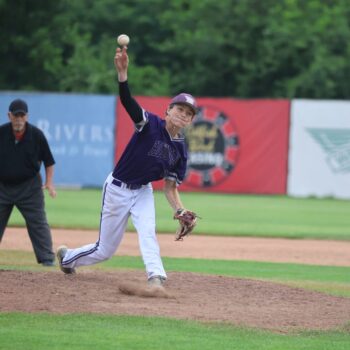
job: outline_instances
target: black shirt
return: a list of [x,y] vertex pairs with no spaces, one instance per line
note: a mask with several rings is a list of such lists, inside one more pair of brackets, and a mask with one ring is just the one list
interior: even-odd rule
[[11,122],[0,126],[0,181],[4,183],[13,184],[17,184],[27,180],[36,176],[40,170],[40,167],[43,161],[46,168],[55,164],[55,162],[50,149],[46,138],[42,131],[36,127],[26,122],[26,129],[22,139],[17,142],[13,133]]

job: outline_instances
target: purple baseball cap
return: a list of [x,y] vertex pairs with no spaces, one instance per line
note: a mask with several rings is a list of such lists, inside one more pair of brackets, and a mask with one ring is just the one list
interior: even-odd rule
[[170,106],[176,104],[184,104],[188,106],[193,110],[194,114],[198,113],[197,112],[197,104],[195,98],[191,95],[187,93],[180,93],[180,94],[174,97],[171,101]]

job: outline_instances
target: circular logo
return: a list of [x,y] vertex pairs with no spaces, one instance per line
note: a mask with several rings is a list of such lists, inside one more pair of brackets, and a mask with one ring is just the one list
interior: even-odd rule
[[239,139],[237,130],[232,120],[216,108],[208,106],[200,106],[198,113],[195,120],[192,125],[185,130],[185,138],[188,149],[188,167],[186,175],[185,182],[189,185],[197,187],[208,187],[216,185],[224,180],[235,168],[237,164],[239,156]]

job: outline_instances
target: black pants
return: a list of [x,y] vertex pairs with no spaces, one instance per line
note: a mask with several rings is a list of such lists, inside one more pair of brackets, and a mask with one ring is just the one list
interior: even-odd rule
[[44,196],[42,188],[42,182],[39,173],[36,177],[19,184],[13,185],[4,184],[0,182],[0,243],[10,216],[14,206],[16,206],[25,219],[28,231],[36,257],[38,263],[41,263],[45,261],[53,261],[55,259],[52,246],[52,239],[49,225],[46,218]]

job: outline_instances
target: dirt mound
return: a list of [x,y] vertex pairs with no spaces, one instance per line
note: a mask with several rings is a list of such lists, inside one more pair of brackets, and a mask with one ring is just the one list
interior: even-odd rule
[[125,295],[118,289],[122,283],[145,283],[145,273],[138,271],[128,271],[106,272],[83,269],[77,275],[65,275],[58,271],[42,272],[16,271],[0,270],[0,311],[46,312],[59,313],[91,313],[160,316],[203,321],[210,321],[255,327],[285,332],[302,329],[329,329],[341,326],[350,321],[350,299],[325,295],[321,293],[290,287],[279,284],[254,280],[232,278],[220,276],[208,276],[191,273],[169,272],[166,290],[174,297],[170,298],[145,297]]

